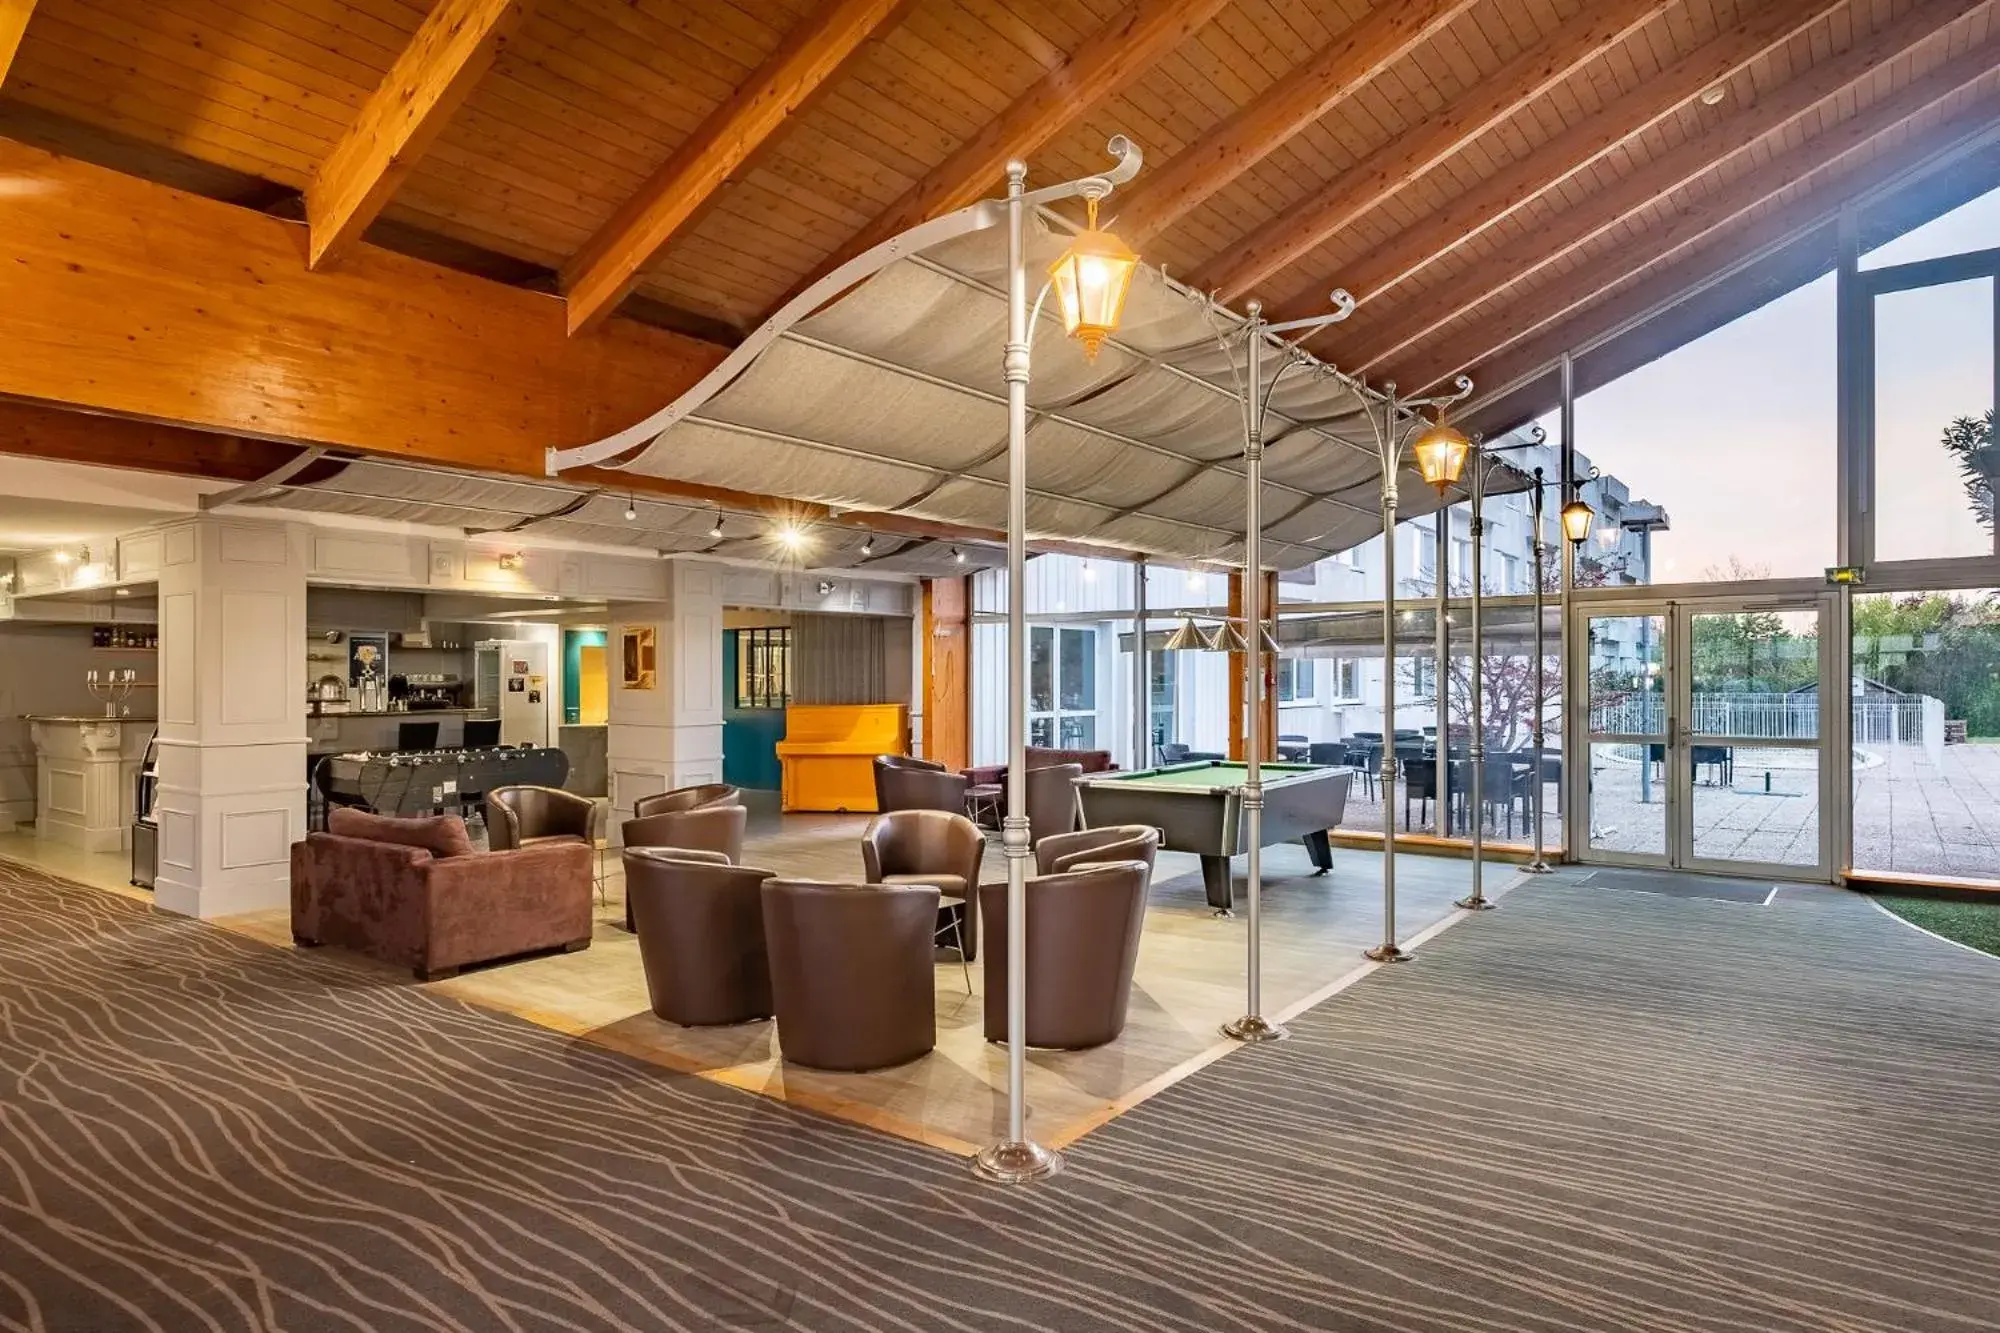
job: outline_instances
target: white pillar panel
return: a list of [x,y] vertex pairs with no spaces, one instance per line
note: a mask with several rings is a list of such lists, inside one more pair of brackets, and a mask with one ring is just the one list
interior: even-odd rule
[[[611,671],[606,740],[612,811],[610,835],[615,843],[620,822],[631,817],[632,806],[641,797],[684,786],[721,781],[723,708],[722,651],[723,609],[719,568],[695,562],[676,561],[671,566],[670,599],[657,602],[612,604],[608,650]],[[657,653],[657,669],[648,689],[625,679],[625,637],[628,630],[652,629]]]
[[159,862],[155,901],[166,910],[208,918],[284,906],[289,900],[289,846],[306,835],[305,661],[307,532],[296,524],[200,516],[164,529],[159,578]]

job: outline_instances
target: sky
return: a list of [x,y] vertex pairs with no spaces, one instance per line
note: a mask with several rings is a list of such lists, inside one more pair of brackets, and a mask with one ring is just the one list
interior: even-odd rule
[[[1779,576],[1817,575],[1835,562],[1835,280],[1829,274],[1577,400],[1578,447],[1594,464],[1626,481],[1633,496],[1665,507],[1672,527],[1654,537],[1654,582],[1697,581],[1735,562]],[[1878,559],[1991,554],[1993,540],[1972,517],[1954,464],[1937,441],[1952,417],[1982,414],[1993,405],[1993,283],[1981,281],[1882,297],[1877,310]],[[2000,246],[2000,192],[1995,190],[1863,257],[1865,268]],[[1558,418],[1542,419],[1552,441],[1558,438]]]

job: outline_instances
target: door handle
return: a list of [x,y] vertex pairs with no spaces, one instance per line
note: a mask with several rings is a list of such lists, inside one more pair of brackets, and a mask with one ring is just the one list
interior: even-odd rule
[[1679,743],[1679,721],[1677,716],[1669,715],[1667,722],[1667,744],[1670,749],[1678,747]]

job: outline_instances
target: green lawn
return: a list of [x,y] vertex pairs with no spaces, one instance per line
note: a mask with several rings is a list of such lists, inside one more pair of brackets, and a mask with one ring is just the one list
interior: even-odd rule
[[1983,902],[1877,894],[1876,901],[1892,912],[1917,925],[1944,937],[2000,957],[2000,902]]

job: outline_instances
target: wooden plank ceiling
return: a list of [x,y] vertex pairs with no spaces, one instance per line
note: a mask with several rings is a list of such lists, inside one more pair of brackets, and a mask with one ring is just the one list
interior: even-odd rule
[[192,159],[270,184],[269,208],[304,194],[315,258],[333,259],[379,213],[369,240],[409,251],[412,236],[520,265],[519,281],[571,287],[574,336],[598,338],[605,313],[629,290],[623,311],[729,342],[845,253],[927,215],[999,189],[998,163],[1020,154],[1042,182],[1099,168],[1108,136],[1124,132],[1145,148],[1148,170],[1114,205],[1148,259],[1235,302],[1254,297],[1286,316],[1313,312],[1341,285],[1363,304],[1315,349],[1344,368],[1415,387],[1492,367],[1517,380],[1563,347],[1569,329],[1601,326],[1632,291],[1651,293],[1741,239],[2000,123],[2000,41],[1989,0],[1334,0],[435,0],[0,0],[0,72],[10,17],[27,23],[0,95],[0,133],[32,116],[40,144],[90,157],[115,141],[122,171]]

